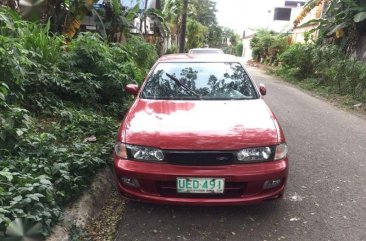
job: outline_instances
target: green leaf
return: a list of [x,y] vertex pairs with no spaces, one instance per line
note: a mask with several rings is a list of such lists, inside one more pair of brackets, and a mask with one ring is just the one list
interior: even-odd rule
[[13,200],[14,202],[18,202],[22,200],[22,196],[20,195],[13,198]]
[[9,86],[5,83],[1,83],[1,84],[0,88],[4,88],[8,90],[9,90]]
[[12,181],[13,177],[12,173],[7,171],[7,170],[3,171],[0,171],[0,175],[6,178],[7,178],[7,179],[9,182]]
[[0,93],[0,100],[6,101],[5,100],[5,95],[2,93]]
[[21,129],[17,129],[16,132],[16,133],[19,137],[23,135],[24,133]]
[[130,21],[132,21],[138,12],[139,10],[139,1],[132,9],[128,10],[126,18]]
[[328,23],[328,20],[324,19],[313,19],[311,20],[310,20],[299,26],[297,27],[300,28],[305,27],[315,24],[323,24]]
[[359,13],[355,15],[353,20],[357,23],[362,21],[366,19],[366,12],[359,12]]
[[102,19],[98,12],[94,9],[91,9],[91,11],[94,17],[97,17],[98,21],[99,19],[99,23],[98,27],[99,26],[103,29],[100,32],[100,33],[102,36],[102,37],[106,39],[107,37],[106,29]]

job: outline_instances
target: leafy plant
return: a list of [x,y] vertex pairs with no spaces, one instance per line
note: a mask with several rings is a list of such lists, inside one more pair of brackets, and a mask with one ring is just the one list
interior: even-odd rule
[[[359,35],[366,31],[365,25],[366,15],[366,6],[363,1],[357,0],[335,0],[331,1],[327,1],[327,7],[323,18],[310,20],[302,25],[303,26],[316,23],[320,25],[311,31],[315,31],[319,30],[320,34],[319,40],[322,42],[325,40],[339,45],[345,52],[349,54],[353,52],[359,40]],[[319,0],[313,0],[308,2],[309,5]]]
[[299,44],[292,44],[280,57],[281,63],[282,63],[281,67],[277,70],[277,74],[299,80],[308,79],[308,78],[313,79],[312,83],[316,83],[327,88],[327,91],[343,95],[350,95],[357,99],[362,100],[366,100],[366,86],[365,82],[366,72],[366,67],[364,63],[347,57],[343,52],[341,48],[333,44],[327,45]]
[[206,42],[206,37],[208,33],[208,31],[207,27],[206,27],[199,22],[195,20],[189,20],[187,24],[187,37],[188,39],[187,44],[187,48],[189,49],[193,48],[202,47]]
[[157,57],[154,46],[146,43],[141,37],[131,37],[125,45],[108,43],[98,34],[86,33],[80,34],[65,47],[63,36],[49,34],[50,23],[43,26],[22,20],[14,11],[0,7],[0,92],[0,233],[4,234],[18,218],[29,223],[31,227],[37,223],[42,224],[42,233],[46,234],[58,220],[65,205],[77,197],[76,193],[80,193],[90,183],[90,177],[100,169],[110,163],[111,149],[118,125],[115,117],[126,110],[130,100],[123,92],[123,86],[133,79],[141,81]]

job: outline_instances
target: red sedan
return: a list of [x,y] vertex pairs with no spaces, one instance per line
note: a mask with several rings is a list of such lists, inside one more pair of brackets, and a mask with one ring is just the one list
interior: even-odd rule
[[143,201],[164,204],[201,205],[243,205],[281,198],[284,192],[288,173],[287,147],[283,132],[276,118],[263,99],[267,89],[263,86],[257,87],[236,57],[228,55],[202,55],[178,54],[164,56],[159,59],[152,69],[141,87],[133,84],[126,85],[126,91],[136,96],[134,103],[121,124],[115,145],[114,164],[119,190],[127,197]]

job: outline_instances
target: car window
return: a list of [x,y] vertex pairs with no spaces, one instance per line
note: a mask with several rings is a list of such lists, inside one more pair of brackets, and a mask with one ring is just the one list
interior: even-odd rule
[[195,99],[218,100],[243,99],[255,99],[259,97],[253,84],[250,78],[241,65],[233,62],[227,63],[191,63],[176,62],[172,63],[159,63],[149,77],[139,97],[147,99]]

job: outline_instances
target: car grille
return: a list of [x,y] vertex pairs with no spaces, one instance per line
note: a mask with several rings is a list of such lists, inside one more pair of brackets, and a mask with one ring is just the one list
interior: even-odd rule
[[246,182],[225,182],[224,194],[210,194],[188,193],[177,193],[176,182],[177,181],[166,181],[164,182],[157,182],[157,188],[160,195],[170,197],[174,197],[201,198],[228,198],[239,197],[244,194],[246,186]]
[[234,153],[229,151],[225,152],[211,151],[164,151],[166,163],[167,161],[169,164],[182,165],[207,166],[208,165],[228,165],[233,163],[236,159]]

